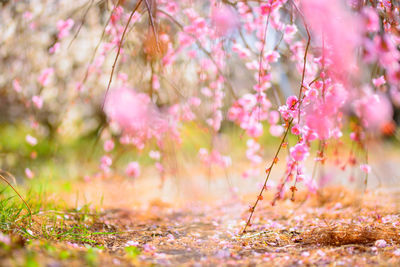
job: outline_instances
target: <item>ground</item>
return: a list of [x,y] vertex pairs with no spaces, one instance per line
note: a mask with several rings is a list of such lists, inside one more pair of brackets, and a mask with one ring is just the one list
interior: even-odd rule
[[[66,208],[79,197],[73,194],[60,195],[68,204],[62,209],[58,208],[35,211],[30,219],[26,211],[13,222],[2,219],[3,224],[9,223],[9,228],[1,237],[0,266],[107,266],[111,265],[130,266],[163,265],[182,266],[249,265],[284,266],[313,265],[324,266],[338,265],[351,266],[398,266],[400,262],[400,235],[398,229],[400,222],[398,207],[391,194],[348,190],[343,187],[328,187],[315,194],[300,190],[293,202],[288,198],[271,207],[272,193],[267,193],[256,211],[252,225],[245,234],[241,234],[250,203],[254,200],[254,194],[238,195],[230,192],[218,200],[211,197],[191,199],[186,197],[167,200],[156,197],[158,188],[154,185],[152,195],[143,195],[143,202],[138,200],[139,192],[149,191],[144,184],[127,182],[118,178],[104,178],[90,183],[78,182],[72,186],[79,189],[93,202],[103,200],[102,209],[96,209],[86,205],[71,209]],[[99,188],[106,189],[102,194]]]

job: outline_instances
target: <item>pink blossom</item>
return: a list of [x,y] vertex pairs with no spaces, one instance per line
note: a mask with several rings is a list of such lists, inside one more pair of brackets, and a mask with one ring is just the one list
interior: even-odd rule
[[288,109],[296,109],[298,105],[298,98],[295,96],[289,96],[287,99],[286,104]]
[[110,140],[106,140],[104,143],[104,146],[103,147],[106,152],[109,152],[114,149],[114,145],[115,147],[113,140],[109,139]]
[[12,83],[13,87],[16,92],[21,92],[22,90],[22,88],[20,84],[18,79],[14,79]]
[[311,28],[314,41],[321,45],[323,37],[325,44],[324,58],[326,62],[331,61],[332,68],[326,66],[329,70],[334,78],[339,80],[347,84],[349,79],[347,77],[349,73],[355,74],[354,67],[357,64],[355,51],[361,42],[361,30],[362,26],[360,18],[352,13],[341,1],[321,0],[302,0],[301,7],[308,25]]
[[155,160],[159,160],[161,156],[160,152],[159,151],[155,151],[153,150],[149,152],[149,157]]
[[301,134],[300,133],[299,125],[295,124],[297,125],[294,125],[291,129],[292,134],[297,135]]
[[375,87],[379,87],[386,83],[385,77],[383,75],[377,78],[373,79],[372,80],[372,81],[375,86]]
[[41,109],[43,105],[43,99],[39,96],[33,96],[32,99],[32,101],[36,107],[36,108]]
[[29,21],[33,18],[33,14],[31,12],[27,11],[23,13],[23,18],[28,21]]
[[239,25],[239,19],[236,12],[231,8],[224,5],[220,6],[222,7],[216,7],[212,9],[211,19],[213,24],[213,25],[216,29],[217,34],[222,35],[227,35],[233,32]]
[[271,125],[269,130],[271,135],[277,137],[281,136],[282,135],[284,131],[284,127],[283,127],[280,125]]
[[133,178],[135,178],[139,176],[140,174],[140,166],[138,162],[134,161],[135,162],[130,162],[127,166],[125,172],[127,175]]
[[191,105],[193,106],[196,107],[200,106],[201,102],[201,99],[197,97],[193,97],[189,99],[190,106]]
[[25,175],[28,177],[26,178],[33,179],[35,175],[29,168],[28,168],[25,169]]
[[179,7],[178,6],[174,1],[168,1],[166,5],[166,9],[169,14],[173,15],[177,12]]
[[67,19],[66,21],[62,20],[59,20],[57,23],[58,34],[58,38],[61,39],[69,35],[69,33],[74,24],[74,22],[72,19]]
[[126,132],[134,135],[138,138],[147,139],[153,136],[157,137],[158,136],[167,130],[165,122],[154,106],[151,102],[149,97],[147,94],[137,93],[133,90],[123,87],[110,92],[107,98],[105,108],[106,113],[111,120],[117,122],[120,127]]
[[238,101],[238,103],[246,110],[250,110],[257,104],[257,100],[255,95],[251,94],[244,94]]
[[399,257],[400,255],[400,249],[396,249],[393,253],[394,255]]
[[255,138],[260,137],[263,133],[263,125],[260,123],[255,123],[248,127],[247,132],[250,137],[254,137]]
[[380,94],[370,94],[372,95],[367,95],[359,100],[355,101],[355,110],[357,115],[361,118],[364,125],[365,126],[370,129],[379,129],[386,123],[392,121],[393,110],[391,104],[386,95]]
[[334,126],[333,121],[331,117],[327,116],[326,112],[322,110],[318,111],[311,111],[307,114],[306,119],[306,124],[309,129],[314,133],[317,134],[318,138],[322,140],[330,137],[330,129]]
[[246,48],[245,48],[240,45],[236,43],[232,46],[232,51],[236,52],[240,58],[248,58],[251,54],[250,50]]
[[112,164],[112,158],[109,156],[107,155],[105,155],[101,158],[100,163],[101,161],[100,168],[106,173],[110,172],[110,167]]
[[270,51],[266,53],[265,52],[265,57],[266,61],[270,63],[277,62],[280,57],[279,53],[275,51]]
[[34,137],[30,135],[27,135],[25,139],[26,139],[26,140],[30,145],[35,146],[37,143],[37,139]]
[[385,240],[381,239],[377,240],[376,239],[375,246],[378,248],[385,248],[387,246],[387,242]]
[[272,111],[270,111],[268,119],[268,122],[273,125],[278,123],[280,116],[279,112],[278,112],[274,110]]
[[160,83],[157,75],[153,75],[152,78],[152,86],[155,91],[158,91],[160,88]]
[[47,86],[50,82],[50,78],[53,73],[54,73],[54,69],[52,68],[47,68],[43,70],[38,78],[38,82],[43,86]]
[[60,47],[61,46],[59,42],[56,42],[53,46],[49,48],[49,53],[51,54],[55,54],[59,51]]
[[292,158],[296,161],[302,161],[306,159],[309,155],[309,149],[306,144],[302,143],[299,143],[290,149],[290,154]]
[[371,172],[371,168],[370,165],[366,164],[362,164],[361,163],[360,168],[363,172],[367,174]]
[[364,7],[362,11],[364,18],[366,30],[369,32],[377,32],[379,29],[379,17],[376,11],[371,7]]
[[161,173],[163,173],[165,171],[163,166],[160,162],[156,162],[155,165],[156,169]]

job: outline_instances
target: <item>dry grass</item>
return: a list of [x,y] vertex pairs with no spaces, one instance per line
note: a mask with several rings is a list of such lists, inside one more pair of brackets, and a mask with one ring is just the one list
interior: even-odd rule
[[311,244],[327,246],[340,246],[352,244],[361,245],[371,245],[377,240],[383,239],[389,243],[396,244],[400,244],[400,235],[398,229],[390,225],[382,224],[342,224],[338,223],[328,227],[316,227],[313,229],[303,232],[295,241],[305,245],[313,245]]

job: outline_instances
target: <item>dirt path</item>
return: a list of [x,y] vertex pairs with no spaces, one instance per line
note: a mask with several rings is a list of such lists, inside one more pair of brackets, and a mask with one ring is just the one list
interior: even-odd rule
[[[95,231],[118,233],[102,236],[91,236],[96,242],[105,248],[100,253],[97,262],[100,266],[113,265],[129,266],[134,265],[209,266],[262,265],[271,266],[298,266],[306,264],[322,266],[338,265],[351,266],[398,266],[400,262],[400,235],[398,229],[400,225],[399,208],[389,198],[371,193],[363,196],[362,203],[359,196],[342,188],[328,188],[318,196],[311,197],[302,205],[305,194],[299,193],[298,200],[294,202],[286,200],[273,207],[266,202],[259,209],[250,231],[244,237],[238,234],[243,226],[248,200],[232,197],[225,201],[208,204],[201,202],[193,202],[178,206],[155,199],[148,207],[128,209],[107,209],[94,219],[89,226]],[[68,248],[85,253],[86,249],[82,243],[60,243]],[[86,257],[77,257],[74,262],[67,265],[82,264]],[[64,264],[45,255],[46,263]],[[129,251],[133,246],[135,251],[133,257]],[[269,199],[273,195],[268,195],[264,198]]]

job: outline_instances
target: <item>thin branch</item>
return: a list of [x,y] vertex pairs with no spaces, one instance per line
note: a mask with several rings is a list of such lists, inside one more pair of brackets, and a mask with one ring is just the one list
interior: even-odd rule
[[94,2],[94,0],[91,0],[91,1],[83,16],[81,20],[81,24],[79,25],[78,29],[73,38],[70,42],[68,46],[68,50],[72,44],[75,40],[79,34],[82,27],[85,21],[86,17]]
[[129,18],[127,23],[122,34],[120,42],[119,42],[117,54],[113,63],[109,81],[108,84],[105,94],[104,99],[102,105],[102,110],[104,110],[104,106],[106,101],[107,95],[111,85],[116,64],[120,54],[121,49],[126,32],[132,19],[134,14],[139,7],[142,2],[142,0],[140,0],[132,11]]
[[278,157],[279,153],[281,150],[291,126],[293,121],[293,117],[289,122],[287,126],[286,130],[278,148],[276,152],[272,162],[267,170],[267,176],[262,187],[260,192],[254,204],[250,209],[250,214],[247,221],[245,226],[241,234],[243,235],[246,231],[247,227],[251,226],[250,222],[255,210],[258,203],[262,198],[262,195],[265,189],[274,165],[276,164]]
[[[206,49],[204,48],[200,42],[194,35],[186,33],[188,35],[194,39],[199,49],[206,54],[209,59],[211,60],[216,67],[219,75],[225,78],[225,75],[219,67],[217,63],[210,52]],[[184,29],[184,26],[166,11],[159,9],[157,9],[157,11],[165,15],[172,21],[181,29]],[[229,83],[227,79],[224,79],[225,84],[227,85],[230,92],[235,100],[239,99],[238,98],[238,97],[233,89],[233,86]]]
[[122,0],[118,0],[117,4],[114,7],[110,14],[106,23],[106,24],[103,29],[102,34],[99,41],[96,46],[91,57],[90,62],[87,68],[83,79],[81,83],[82,87],[84,85],[86,81],[89,76],[89,69],[93,62],[98,49],[105,35],[106,29],[109,23],[114,12],[119,5]]
[[[311,36],[304,16],[300,10],[295,3],[291,0],[291,2],[295,8],[298,12],[304,24],[307,35],[307,42],[305,50],[305,54],[304,54],[302,75],[299,93],[298,99],[300,100],[302,95],[304,78],[305,78],[305,72],[307,60],[307,56],[310,44],[311,38]],[[298,124],[300,121],[300,112],[302,101],[300,101],[299,104],[298,111],[299,109],[298,116]]]
[[150,22],[152,29],[156,42],[156,44],[158,52],[161,52],[161,48],[160,50],[158,35],[155,26],[154,19],[152,13],[151,7],[148,2],[148,0],[145,0],[146,7],[148,11]]

